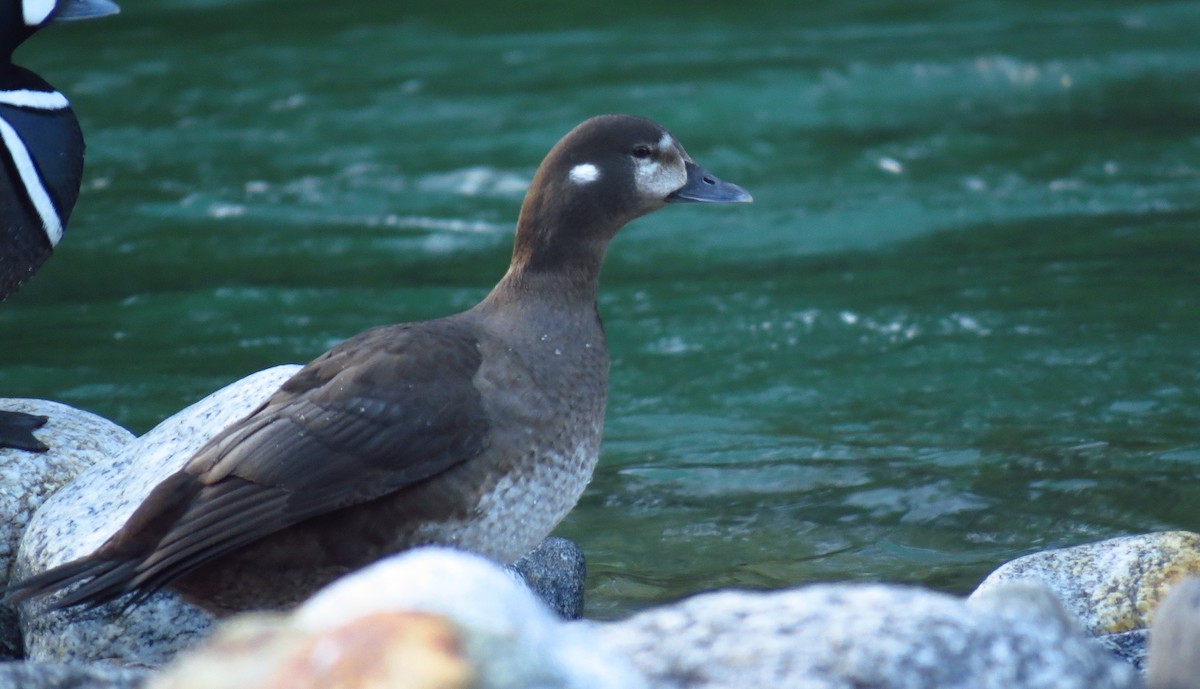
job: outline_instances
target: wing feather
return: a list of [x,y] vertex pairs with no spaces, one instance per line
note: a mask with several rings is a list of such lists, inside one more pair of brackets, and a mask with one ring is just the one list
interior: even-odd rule
[[130,591],[149,592],[222,555],[308,519],[386,495],[432,477],[479,454],[486,445],[488,423],[480,395],[472,382],[482,360],[473,331],[453,319],[375,329],[355,336],[313,361],[291,378],[260,408],[214,437],[177,473],[158,486],[122,528],[94,554],[48,571],[10,589],[9,597],[15,600],[40,595],[83,579],[92,578],[55,603],[56,607],[102,602]]

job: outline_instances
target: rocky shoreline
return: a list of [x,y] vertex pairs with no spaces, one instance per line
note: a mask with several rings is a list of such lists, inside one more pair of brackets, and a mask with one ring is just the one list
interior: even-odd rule
[[[394,556],[332,584],[290,614],[248,614],[218,623],[165,591],[127,612],[117,605],[43,613],[36,602],[0,611],[0,687],[61,688],[319,687],[323,686],[616,688],[833,687],[1123,688],[1143,686],[1149,631],[1160,603],[1178,581],[1200,573],[1200,534],[1168,532],[1126,537],[1023,557],[998,568],[966,599],[918,588],[881,584],[820,584],[770,592],[726,591],[706,593],[613,622],[580,621],[585,571],[582,553],[571,542],[552,538],[512,568],[504,569],[475,556],[442,548],[423,548]],[[139,439],[97,416],[54,403],[32,400],[0,400],[4,408],[48,415],[52,420],[40,434],[51,447],[44,455],[0,450],[6,528],[0,531],[0,571],[5,581],[75,558],[115,530],[158,477],[224,425],[254,407],[297,367],[282,366],[246,378],[185,409]],[[1173,595],[1149,661],[1151,687],[1185,687],[1170,677],[1200,677],[1186,667],[1200,626],[1200,583],[1190,582]]]

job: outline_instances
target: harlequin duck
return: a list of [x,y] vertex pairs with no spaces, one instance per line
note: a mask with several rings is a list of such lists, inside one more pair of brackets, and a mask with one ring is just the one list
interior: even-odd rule
[[[119,8],[109,0],[0,0],[0,302],[26,282],[50,255],[62,235],[79,191],[83,165],[84,141],[77,121],[66,98],[35,73],[13,64],[12,55],[18,46],[43,26],[56,21],[97,17],[115,13]],[[45,423],[45,417],[0,410],[0,446],[41,452],[48,449],[30,432]]]
[[558,142],[540,165],[521,208],[509,270],[483,301],[466,312],[436,320],[379,327],[345,341],[304,367],[254,412],[216,435],[177,472],[155,487],[122,528],[92,554],[12,585],[7,600],[24,600],[84,582],[50,603],[54,607],[103,603],[133,592],[133,602],[166,585],[213,613],[290,606],[343,573],[413,545],[440,543],[474,551],[501,562],[514,561],[537,545],[574,506],[598,461],[610,363],[597,307],[598,278],[609,242],[627,222],[675,202],[749,203],[751,195],[696,166],[676,139],[659,124],[639,116],[611,115],[586,120]]
[[12,63],[14,49],[50,22],[103,16],[117,12],[119,8],[109,0],[0,0],[0,78],[0,226],[3,230],[0,257],[0,299],[13,292],[36,272],[58,243],[77,198],[82,175],[84,143],[79,125],[67,99],[37,74]]

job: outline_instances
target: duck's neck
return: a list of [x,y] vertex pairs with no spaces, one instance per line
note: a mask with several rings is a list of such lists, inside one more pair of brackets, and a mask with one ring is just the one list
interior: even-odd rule
[[599,277],[599,260],[595,266],[586,265],[546,270],[531,267],[524,262],[514,261],[504,276],[486,298],[485,303],[500,307],[511,307],[537,304],[556,310],[594,312],[597,297]]
[[600,257],[589,264],[568,267],[563,265],[553,270],[536,268],[521,260],[514,260],[509,269],[484,300],[469,313],[489,324],[488,328],[510,341],[530,340],[521,346],[552,346],[557,348],[555,355],[561,354],[563,338],[558,335],[569,334],[570,341],[590,343],[589,355],[603,355],[603,329],[597,307]]
[[12,62],[13,52],[35,31],[23,25],[19,17],[13,16],[10,22],[5,22],[8,26],[0,26],[0,67]]
[[525,200],[518,222],[511,264],[507,273],[489,296],[489,300],[512,300],[549,302],[570,307],[595,304],[601,267],[610,241],[625,222],[597,208],[572,206],[549,202],[547,195],[532,193]]

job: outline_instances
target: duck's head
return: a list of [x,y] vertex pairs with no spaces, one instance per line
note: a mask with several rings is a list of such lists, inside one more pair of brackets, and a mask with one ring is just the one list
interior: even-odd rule
[[22,42],[39,29],[52,22],[101,17],[119,12],[119,7],[111,0],[0,0],[0,52],[7,51],[9,55]]
[[538,169],[524,203],[518,228],[514,260],[527,253],[529,262],[561,261],[565,254],[597,254],[602,259],[605,247],[623,224],[674,202],[741,203],[753,201],[751,195],[739,186],[719,179],[695,163],[676,139],[664,127],[646,118],[629,115],[606,115],[588,119],[563,137],[551,150]]

